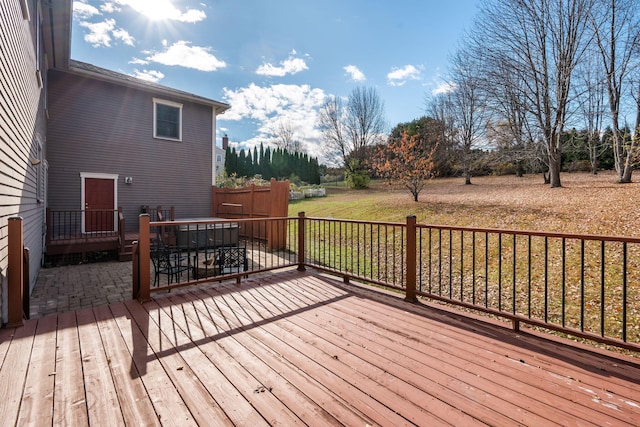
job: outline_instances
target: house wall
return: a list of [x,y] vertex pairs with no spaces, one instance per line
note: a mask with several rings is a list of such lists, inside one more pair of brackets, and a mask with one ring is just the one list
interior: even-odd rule
[[36,47],[43,43],[36,43],[36,35],[40,34],[35,25],[38,16],[37,1],[27,0],[23,3],[29,8],[28,15],[23,12],[20,1],[2,1],[0,8],[0,113],[0,250],[1,310],[3,323],[7,322],[7,283],[8,243],[7,235],[8,218],[18,215],[23,218],[24,242],[30,250],[30,281],[32,290],[39,271],[42,252],[43,230],[45,200],[46,160],[35,166],[31,165],[30,158],[45,158],[45,147],[46,125],[44,115],[44,97],[36,71],[45,65],[43,54],[36,54]]
[[[127,231],[136,230],[141,205],[170,207],[174,205],[177,218],[207,217],[211,215],[211,197],[214,117],[211,107],[188,102],[153,90],[145,91],[63,71],[51,70],[49,74],[49,123],[48,127],[49,193],[49,208],[53,210],[81,209],[81,172],[112,174],[118,175],[117,187],[118,205],[123,208]],[[182,142],[153,138],[153,97],[183,104]],[[131,177],[134,182],[125,185],[125,177]]]

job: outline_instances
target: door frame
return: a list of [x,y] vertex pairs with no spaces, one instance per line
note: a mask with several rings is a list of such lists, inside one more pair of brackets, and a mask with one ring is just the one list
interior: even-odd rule
[[[85,180],[88,178],[105,179],[109,179],[113,181],[114,207],[113,205],[114,215],[114,232],[118,232],[118,220],[117,213],[118,199],[117,184],[119,176],[118,174],[95,173],[87,172],[80,172],[81,182],[81,201],[80,208],[81,212],[84,212],[85,206]],[[85,224],[85,217],[84,213],[81,217],[81,230],[82,234],[91,234],[86,231]]]

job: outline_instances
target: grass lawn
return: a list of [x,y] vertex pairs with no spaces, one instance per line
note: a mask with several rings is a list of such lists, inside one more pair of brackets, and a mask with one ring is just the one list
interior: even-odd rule
[[472,178],[473,185],[465,186],[462,178],[446,178],[433,180],[421,193],[418,202],[413,202],[411,194],[406,190],[391,187],[383,182],[375,182],[366,190],[350,190],[343,187],[327,187],[327,198],[317,198],[289,202],[289,215],[293,216],[302,211],[308,216],[383,221],[404,222],[407,215],[416,215],[418,223],[571,233],[612,235],[640,237],[640,183],[615,184],[615,172],[607,171],[594,175],[583,173],[566,173],[561,176],[563,188],[552,188],[544,184],[542,175],[487,177]]

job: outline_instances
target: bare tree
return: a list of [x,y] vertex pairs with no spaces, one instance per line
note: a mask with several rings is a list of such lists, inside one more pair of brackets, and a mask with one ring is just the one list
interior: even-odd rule
[[463,169],[463,173],[466,185],[471,184],[471,179],[473,152],[487,138],[484,138],[488,119],[488,114],[486,94],[480,78],[481,70],[478,64],[479,55],[468,55],[469,46],[457,51],[453,58],[451,75],[452,89],[447,95],[447,105],[449,109],[448,115],[454,131],[452,135],[458,148]]
[[517,176],[524,176],[525,167],[528,163],[531,169],[537,170],[537,165],[541,163],[547,165],[546,158],[538,154],[543,151],[537,145],[541,140],[535,136],[531,124],[532,118],[525,106],[526,102],[524,95],[524,81],[522,77],[516,74],[517,70],[501,61],[485,65],[485,71],[483,75],[483,84],[487,92],[488,106],[492,111],[492,119],[489,123],[487,131],[494,145],[498,148],[499,160],[511,162],[515,165]]
[[384,112],[384,105],[377,92],[374,88],[357,87],[350,93],[346,106],[338,96],[328,99],[320,110],[318,124],[323,136],[326,154],[329,158],[338,159],[348,171],[354,168],[362,168],[366,162],[367,149],[383,141],[385,137],[386,122]]
[[625,90],[629,97],[633,96],[629,77],[640,65],[640,18],[637,13],[638,5],[636,0],[597,0],[590,16],[593,29],[594,39],[605,71],[604,76],[607,89],[611,120],[614,158],[618,182],[623,183],[631,183],[632,167],[636,148],[633,140],[626,145],[620,123],[621,111]]
[[298,152],[302,152],[302,144],[299,140],[295,138],[295,133],[291,124],[289,121],[281,121],[276,128],[274,138],[274,142],[276,146],[291,153]]
[[571,100],[571,81],[575,68],[583,53],[586,43],[582,36],[588,23],[589,9],[595,0],[483,0],[478,21],[477,32],[474,36],[477,45],[482,46],[493,64],[502,62],[503,66],[513,68],[515,74],[523,79],[522,95],[525,100],[525,107],[535,120],[545,143],[548,159],[551,187],[560,187],[561,149],[561,137],[567,117],[567,108]]
[[589,154],[589,159],[591,167],[591,173],[595,175],[598,171],[599,161],[599,157],[605,152],[607,147],[602,141],[601,137],[603,126],[605,103],[605,94],[606,90],[603,78],[602,68],[597,61],[587,59],[580,65],[578,75],[578,91],[577,100],[584,122],[586,137],[586,148]]

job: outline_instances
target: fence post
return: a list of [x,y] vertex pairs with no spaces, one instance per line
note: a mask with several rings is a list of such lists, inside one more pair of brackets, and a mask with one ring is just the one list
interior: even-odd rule
[[7,327],[15,327],[23,325],[23,306],[22,295],[24,275],[23,268],[23,258],[24,254],[23,249],[24,245],[23,238],[23,219],[20,217],[12,217],[8,219],[8,269],[7,273],[8,279],[8,290],[7,294],[8,310],[8,320]]
[[305,264],[305,212],[299,212],[298,215],[298,264],[297,271],[306,271]]
[[150,300],[150,228],[149,224],[150,220],[149,214],[140,214],[139,219],[138,264],[139,288],[138,299],[141,303]]
[[406,288],[405,301],[412,302],[417,302],[416,293],[416,250],[417,246],[416,241],[416,215],[410,215],[406,217],[406,276]]

